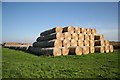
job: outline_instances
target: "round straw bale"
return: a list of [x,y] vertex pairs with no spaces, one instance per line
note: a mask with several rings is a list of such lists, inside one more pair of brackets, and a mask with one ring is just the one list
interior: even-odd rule
[[90,35],[89,36],[89,40],[94,40],[94,35],[92,34]]
[[96,41],[97,40],[104,40],[104,35],[102,34],[100,35],[94,35]]
[[61,56],[61,49],[59,48],[54,47],[53,54],[55,56]]
[[68,55],[69,53],[69,49],[67,47],[63,47],[65,48],[62,48],[62,55]]
[[57,27],[47,30],[41,33],[40,36],[45,36],[53,33],[62,32],[63,30],[64,29],[60,26],[57,26]]
[[68,32],[72,34],[73,32],[74,34],[74,27],[72,26],[68,26],[63,28],[63,32]]
[[89,46],[89,40],[84,40],[84,46]]
[[105,46],[109,46],[110,45],[108,40],[104,40]]
[[90,35],[91,33],[91,29],[89,28],[86,29],[86,34]]
[[73,46],[77,46],[77,40],[73,39],[71,39],[71,44],[70,44],[73,48]]
[[94,53],[95,51],[95,47],[94,46],[90,46],[90,53]]
[[89,46],[84,46],[83,49],[83,55],[89,54]]
[[81,46],[82,48],[83,44],[83,40],[78,40],[78,46]]
[[95,46],[95,52],[105,53],[103,52],[105,51],[104,46]]
[[110,52],[113,52],[114,50],[112,45],[110,45]]
[[86,34],[86,28],[81,28],[82,34]]
[[72,39],[78,40],[78,34],[76,33],[72,33]]
[[82,55],[82,47],[78,46],[77,46],[75,50],[76,55]]
[[78,34],[79,39],[78,37],[79,40],[84,40],[84,34],[80,34],[82,33]]
[[64,35],[65,39],[71,40],[71,33],[67,32],[65,32]]
[[94,28],[92,29],[91,30],[91,34],[96,35],[96,29]]
[[94,46],[95,43],[94,40],[89,40],[89,44],[90,46]]
[[80,27],[75,27],[75,33],[80,33]]
[[105,52],[108,53],[109,53],[110,47],[109,46],[105,46]]
[[89,35],[87,34],[84,35],[85,37],[84,36],[85,40],[90,40],[89,37]]
[[66,39],[64,39],[63,42],[63,46],[68,48],[69,46],[70,48],[70,40]]

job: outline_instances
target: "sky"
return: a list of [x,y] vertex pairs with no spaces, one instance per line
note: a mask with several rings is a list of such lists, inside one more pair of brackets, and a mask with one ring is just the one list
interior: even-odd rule
[[105,39],[112,41],[118,41],[118,3],[116,2],[3,2],[2,5],[2,42],[32,42],[36,41],[37,37],[39,37],[41,32],[55,27],[57,26],[61,26],[64,27],[70,25],[83,27],[88,28],[96,28],[97,32],[97,34],[103,34]]
[[118,2],[120,0],[1,0],[4,2]]

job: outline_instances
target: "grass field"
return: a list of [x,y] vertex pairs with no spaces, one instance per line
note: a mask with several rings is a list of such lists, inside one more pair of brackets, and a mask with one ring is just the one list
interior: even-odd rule
[[118,72],[118,54],[120,51],[120,50],[115,50],[115,52],[113,53],[97,53],[85,55],[78,56],[74,55],[64,56],[55,57],[49,56],[36,56],[32,54],[27,53],[22,51],[13,50],[6,48],[2,48],[2,77],[5,78],[118,78],[118,75],[120,75]]

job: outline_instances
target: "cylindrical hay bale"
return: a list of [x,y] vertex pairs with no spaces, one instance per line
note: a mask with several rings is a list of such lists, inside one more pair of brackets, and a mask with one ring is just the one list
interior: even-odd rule
[[108,53],[109,53],[110,47],[108,46],[103,47],[105,48],[105,52]]
[[86,34],[86,29],[85,28],[81,28],[82,34]]
[[69,47],[69,55],[75,55],[76,54],[75,51],[76,47]]
[[89,54],[89,46],[84,46],[83,49],[83,55]]
[[52,34],[45,36],[41,36],[37,38],[37,42],[42,41],[46,41],[54,39],[63,40],[64,38],[64,37],[63,33],[59,32],[58,33]]
[[74,27],[72,26],[67,26],[69,27],[64,27],[63,29],[63,33],[64,32],[74,33]]
[[89,40],[94,40],[94,35],[92,34],[90,35],[89,36]]
[[95,35],[94,38],[95,36],[95,40],[104,40],[104,38],[103,34],[99,35]]
[[44,36],[48,35],[52,33],[62,32],[63,30],[64,29],[60,26],[58,26],[52,29],[47,30],[41,33],[40,36]]
[[78,46],[77,46],[75,51],[76,55],[82,55],[82,47]]
[[41,47],[41,48],[54,47],[61,48],[62,46],[62,41],[61,40],[57,40],[57,39],[53,41],[47,41],[35,42],[33,43],[33,47]]
[[9,49],[16,49],[16,47],[14,46],[10,46]]
[[91,34],[96,35],[96,29],[94,28],[92,29],[91,30]]
[[64,33],[64,38],[70,40],[71,40],[71,33],[67,32]]
[[91,30],[92,29],[88,28],[87,27],[86,32],[89,36],[91,34]]
[[62,52],[61,54],[61,49],[59,48],[54,47],[53,55],[56,56],[61,56]]
[[97,52],[104,53],[104,46],[95,46],[95,52]]
[[85,40],[90,40],[89,37],[89,35],[88,34],[84,35],[85,37],[84,36]]
[[104,46],[104,40],[95,40],[95,44],[93,45],[98,46]]
[[61,48],[62,46],[62,41],[60,40],[55,40],[54,45],[54,47]]
[[29,52],[34,54],[37,55],[43,55],[44,54],[42,50],[40,49],[42,48],[36,47],[29,46],[28,50]]
[[76,33],[72,33],[72,39],[78,40],[78,34]]
[[83,40],[78,40],[78,46],[81,46],[82,48],[83,44]]
[[82,33],[78,34],[79,40],[84,40],[84,34],[80,34]]
[[113,46],[112,45],[108,46],[110,47],[110,52],[111,52],[115,51],[113,50]]
[[60,40],[64,40],[64,34],[60,32],[58,32],[56,36],[56,39]]
[[27,51],[29,47],[27,46],[25,47],[17,47],[17,49],[20,49],[24,51]]
[[110,45],[108,40],[104,40],[105,46],[109,46]]
[[79,35],[80,31],[80,27],[75,27],[75,33],[78,33]]
[[89,40],[89,44],[90,46],[94,46],[95,42],[94,40]]
[[84,40],[84,46],[89,46],[89,40]]
[[68,47],[66,48],[70,47],[70,40],[66,39],[64,39],[63,42],[63,47]]
[[94,46],[90,46],[90,53],[94,53],[95,51],[95,47]]
[[71,47],[73,47],[77,46],[77,40],[73,39],[71,39],[70,43]]
[[69,47],[69,54],[72,55],[76,55],[74,54],[78,55],[82,55],[82,47],[78,46],[74,47]]
[[55,48],[44,48],[34,47],[30,46],[28,50],[30,51],[28,52],[34,53],[36,55],[47,55],[60,56],[61,54],[61,49],[59,48],[53,47]]
[[62,55],[64,55],[64,56],[69,54],[69,49],[67,47],[63,47],[65,48],[62,48]]

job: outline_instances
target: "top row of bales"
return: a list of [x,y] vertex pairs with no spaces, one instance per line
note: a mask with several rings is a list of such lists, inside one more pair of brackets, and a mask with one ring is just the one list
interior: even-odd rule
[[47,30],[41,33],[40,32],[40,36],[44,36],[54,33],[62,32],[60,33],[68,32],[72,34],[72,33],[76,33],[89,34],[87,35],[94,34],[95,36],[96,32],[96,29],[94,27],[93,29],[89,28],[83,28],[77,27],[69,26],[62,28],[61,26],[57,26],[57,27]]

